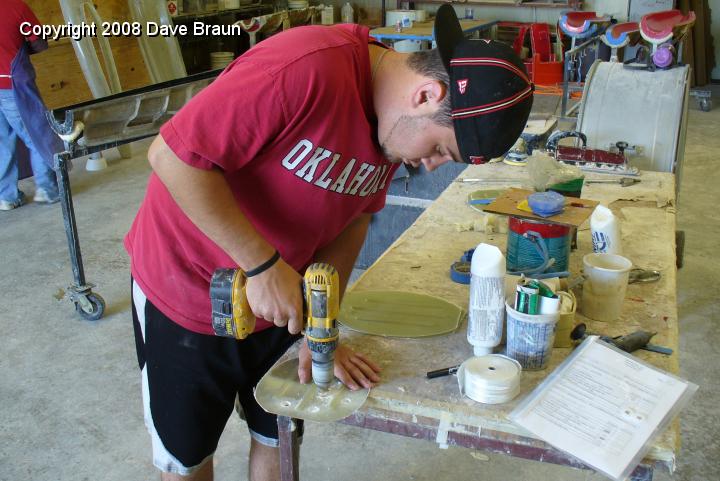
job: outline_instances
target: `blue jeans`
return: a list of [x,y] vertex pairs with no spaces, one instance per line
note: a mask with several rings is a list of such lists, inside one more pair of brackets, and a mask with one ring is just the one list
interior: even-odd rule
[[[35,149],[29,134],[20,116],[13,91],[9,89],[0,89],[0,200],[12,202],[19,200],[21,195],[18,189],[18,163],[15,157],[16,143],[18,136],[28,149],[30,153],[30,159],[36,187],[46,190],[50,197],[55,197],[59,194],[55,174],[48,159],[42,158]],[[46,122],[44,118],[37,121]]]

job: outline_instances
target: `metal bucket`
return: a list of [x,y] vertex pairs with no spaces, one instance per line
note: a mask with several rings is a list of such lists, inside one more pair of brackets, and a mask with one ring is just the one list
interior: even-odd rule
[[587,145],[592,148],[607,149],[619,141],[624,141],[631,145],[641,147],[638,154],[629,156],[630,164],[642,170],[674,172],[679,176],[685,145],[689,84],[688,80],[689,66],[674,67],[668,70],[657,70],[653,72],[641,69],[625,68],[621,62],[596,62],[591,68],[584,88],[582,104],[578,116],[578,129],[587,136]]
[[[538,274],[555,273],[560,273],[568,271],[570,251],[570,227],[563,225],[538,221],[510,216],[506,255],[506,270],[511,273],[524,273],[531,277]],[[539,248],[538,242],[543,242],[543,248]],[[553,259],[552,263],[548,266],[548,259]],[[545,249],[546,255],[540,252]]]

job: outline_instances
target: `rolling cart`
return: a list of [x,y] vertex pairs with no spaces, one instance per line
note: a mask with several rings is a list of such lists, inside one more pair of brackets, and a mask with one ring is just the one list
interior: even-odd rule
[[106,301],[98,294],[93,292],[94,284],[86,282],[68,172],[72,160],[156,135],[162,125],[194,96],[220,74],[221,70],[214,70],[129,91],[62,108],[47,111],[47,117],[53,130],[63,140],[64,150],[54,155],[54,167],[57,174],[64,225],[67,237],[74,282],[68,289],[68,297],[81,317],[90,321],[98,320],[104,315]]

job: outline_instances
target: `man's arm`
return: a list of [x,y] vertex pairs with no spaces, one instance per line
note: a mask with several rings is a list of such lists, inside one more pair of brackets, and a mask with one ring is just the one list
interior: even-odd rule
[[[46,40],[34,35],[25,38],[25,41],[29,44],[30,54],[40,53],[48,48],[48,43]],[[40,22],[32,10],[27,5],[23,4],[24,11],[21,15],[21,19],[17,23],[27,22],[32,26],[39,26]]]
[[[205,170],[192,167],[179,159],[159,134],[149,149],[148,158],[153,169],[181,209],[199,229],[222,249],[245,271],[252,269],[268,260],[276,250],[258,233],[239,208],[228,184],[220,170]],[[280,326],[288,325],[290,333],[299,333],[302,327],[302,301],[300,289],[301,276],[280,258],[273,267],[249,279],[246,289],[249,304],[254,314]]]
[[36,54],[48,49],[48,43],[46,40],[38,38],[38,39],[28,42],[30,49],[30,54]]
[[[328,263],[337,269],[340,280],[340,297],[342,298],[357,257],[365,239],[371,217],[371,214],[362,214],[348,225],[339,236],[316,253],[315,261]],[[351,389],[357,389],[361,386],[368,388],[374,387],[374,383],[381,381],[378,375],[381,369],[376,364],[361,354],[354,351],[340,343],[336,349],[334,374],[346,385]],[[300,360],[298,374],[301,382],[306,383],[310,381],[311,375],[310,354],[305,342],[300,352]]]
[[350,223],[337,238],[317,252],[315,256],[315,261],[327,263],[335,267],[338,272],[340,279],[340,297],[342,298],[358,255],[366,237],[367,232],[371,218],[371,214],[362,214]]

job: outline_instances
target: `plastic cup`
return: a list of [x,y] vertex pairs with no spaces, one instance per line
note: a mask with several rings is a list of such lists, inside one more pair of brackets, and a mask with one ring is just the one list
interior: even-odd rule
[[506,301],[507,331],[507,337],[506,352],[507,356],[517,360],[525,370],[540,370],[546,368],[552,352],[556,327],[560,313],[529,315],[517,311]]
[[616,254],[598,253],[593,253],[583,256],[584,272],[586,279],[583,287],[582,306],[582,312],[586,317],[600,321],[612,321],[617,319],[620,315],[627,288],[629,272],[632,266],[631,260]]

